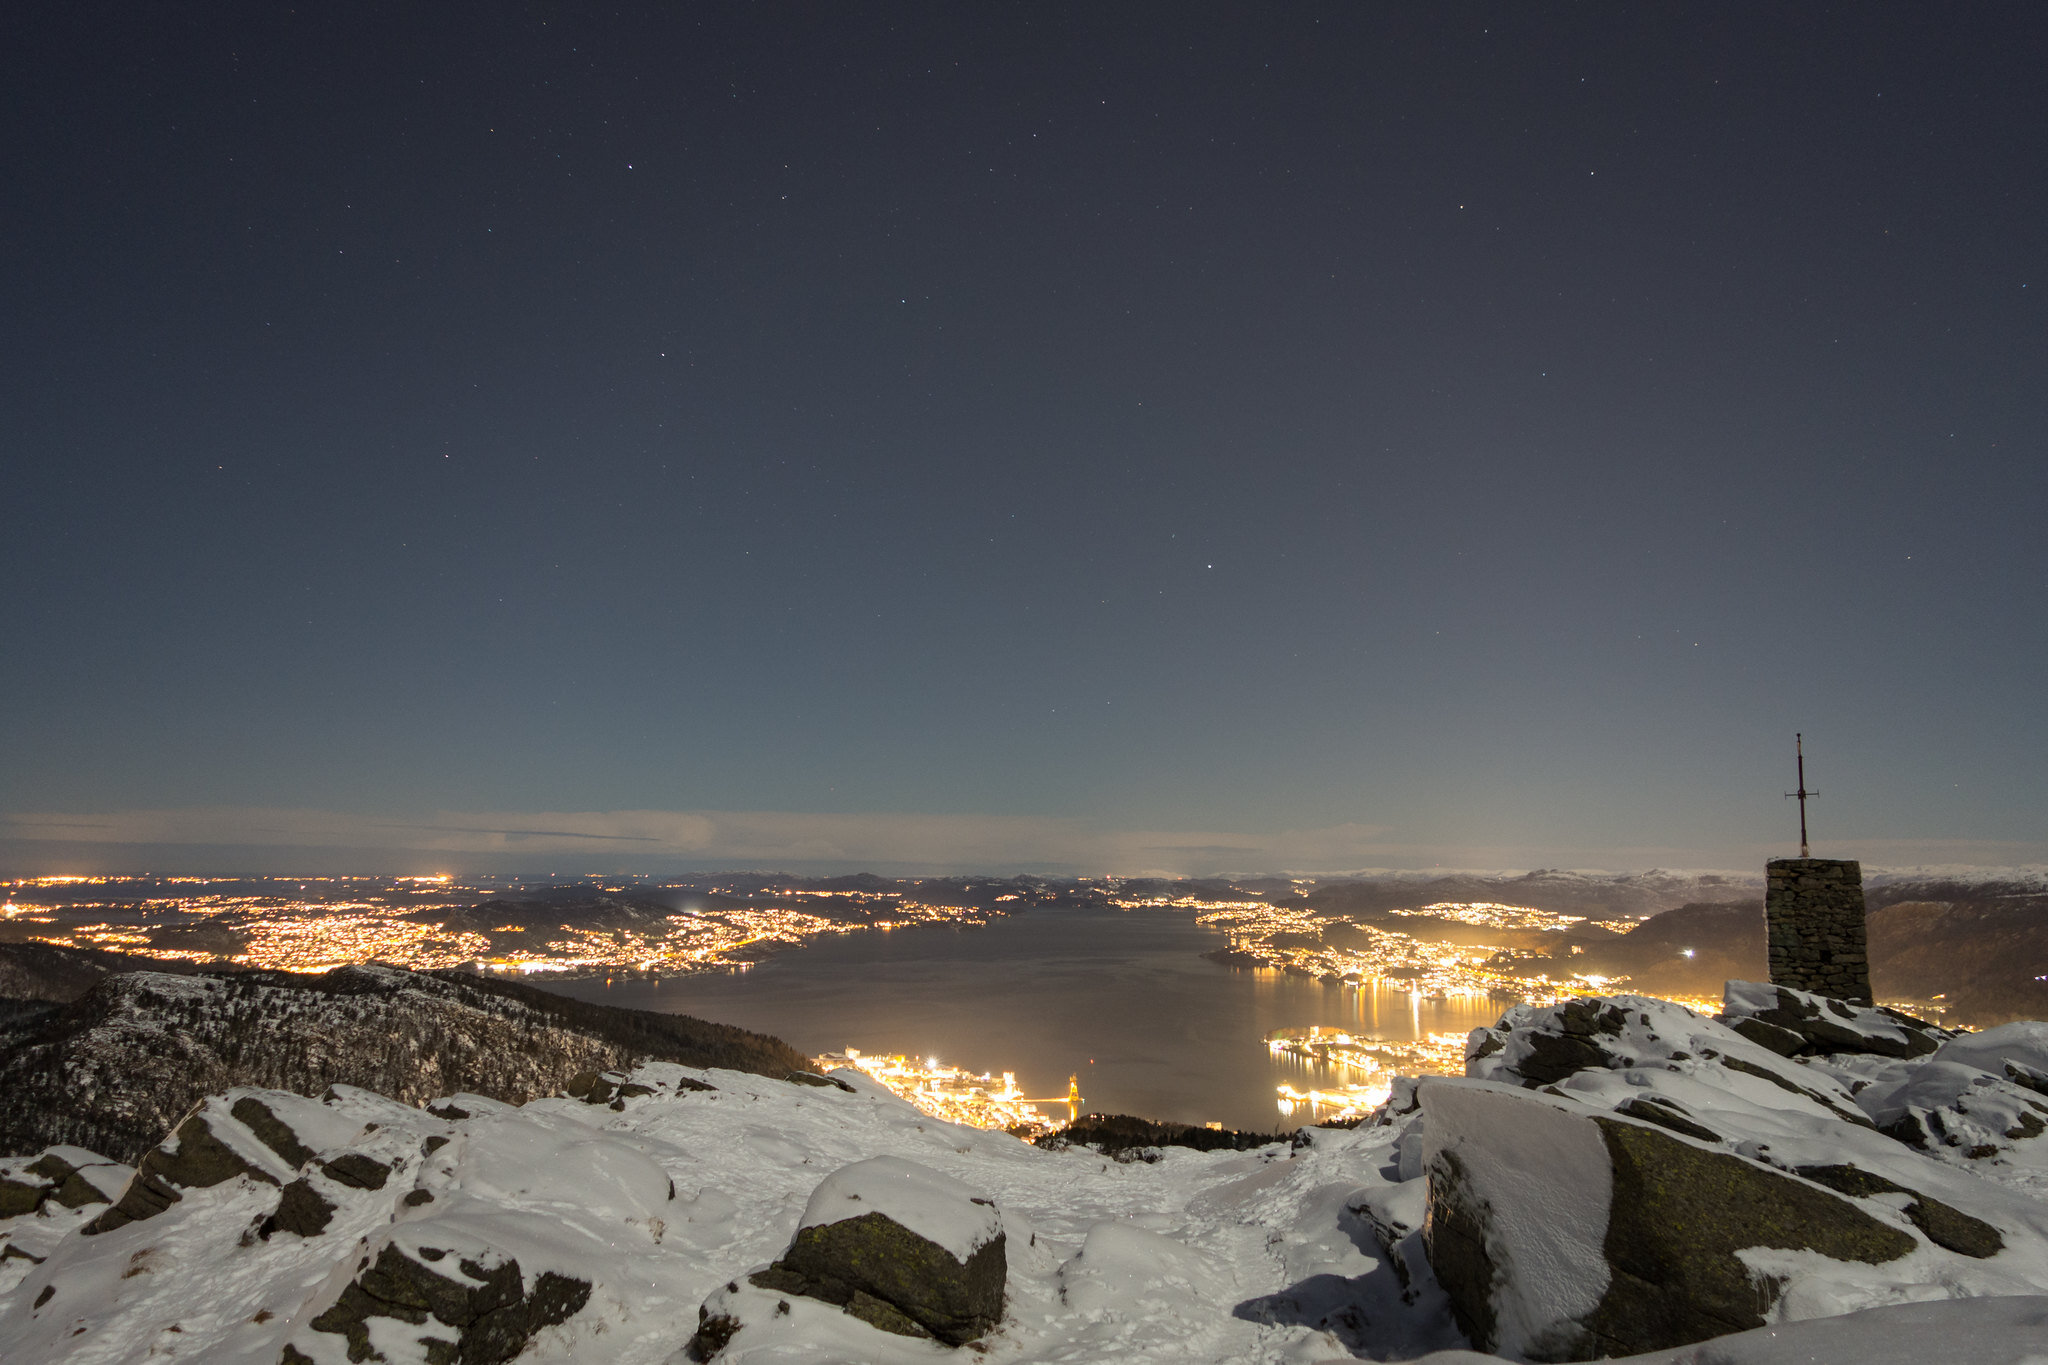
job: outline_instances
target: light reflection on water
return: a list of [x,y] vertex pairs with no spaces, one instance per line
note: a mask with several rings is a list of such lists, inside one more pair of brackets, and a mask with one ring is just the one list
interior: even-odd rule
[[1183,912],[1037,909],[978,928],[924,926],[838,936],[784,953],[747,972],[649,980],[533,981],[588,1001],[697,1016],[779,1036],[809,1054],[844,1048],[934,1056],[977,1072],[1014,1071],[1030,1096],[1061,1096],[1074,1072],[1089,1110],[1265,1130],[1302,1121],[1280,1119],[1275,1090],[1283,1081],[1304,1090],[1348,1079],[1333,1069],[1271,1052],[1263,1041],[1273,1030],[1314,1024],[1398,1040],[1491,1024],[1503,1007],[1484,1000],[1430,1000],[1395,991],[1345,988],[1273,971],[1223,967],[1199,956],[1224,941]]

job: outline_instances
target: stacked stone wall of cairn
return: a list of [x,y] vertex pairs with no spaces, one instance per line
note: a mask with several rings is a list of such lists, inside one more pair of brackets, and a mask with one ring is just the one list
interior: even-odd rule
[[1874,1005],[1870,981],[1860,863],[1854,860],[1802,858],[1773,860],[1767,864],[1766,913],[1770,980],[1775,984],[1864,1005]]

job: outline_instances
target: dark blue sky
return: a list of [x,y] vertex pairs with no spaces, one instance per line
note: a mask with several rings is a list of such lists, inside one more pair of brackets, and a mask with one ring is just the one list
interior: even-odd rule
[[[593,863],[871,861],[1117,870],[1396,865],[1742,865],[1785,846],[1792,732],[1808,734],[1817,850],[1882,863],[2048,861],[2044,224],[2048,224],[2048,12],[2037,6],[346,6],[25,5],[0,21],[0,361],[1,863],[125,866],[230,845],[453,851],[469,867],[584,849]],[[754,836],[623,833],[612,812],[768,812]]]

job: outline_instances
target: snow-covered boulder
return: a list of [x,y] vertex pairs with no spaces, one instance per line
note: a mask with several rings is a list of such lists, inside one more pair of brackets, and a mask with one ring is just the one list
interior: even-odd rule
[[1868,1007],[1771,983],[1731,980],[1725,983],[1723,1011],[1718,1020],[1752,1041],[1784,1056],[1860,1053],[1899,1058],[1927,1056],[1957,1034],[1887,1007]]
[[2048,1023],[2037,1021],[2020,1021],[1999,1026],[1976,1033],[1956,1035],[1942,1045],[1934,1060],[1964,1064],[1997,1075],[2019,1086],[2048,1097]]
[[1901,1061],[1839,1055],[1815,1062],[1852,1081],[1858,1103],[1886,1135],[1943,1160],[1966,1164],[1990,1161],[2023,1167],[2048,1167],[2048,1023],[2016,1022],[1979,1032],[1950,1036],[1931,1056]]
[[132,1175],[132,1168],[109,1161],[92,1152],[73,1146],[58,1144],[32,1157],[0,1159],[0,1221],[36,1213],[49,1200],[69,1210],[111,1203]]
[[1937,1056],[1892,1083],[1872,1085],[1858,1097],[1885,1134],[1918,1149],[1947,1158],[1974,1161],[2001,1159],[2028,1166],[2048,1166],[2048,1097],[2030,1085],[2015,1084],[2004,1076]]
[[[1849,1163],[1809,1165],[1795,1174],[1761,1160],[1776,1144],[1747,1143],[1750,1154],[1733,1151],[1558,1096],[1456,1079],[1421,1084],[1428,1208],[1423,1240],[1430,1267],[1475,1346],[1526,1359],[1573,1360],[1664,1349],[1793,1317],[1820,1316],[1881,1302],[1955,1294],[2024,1292],[2043,1268],[2040,1219],[2025,1219],[2013,1233],[2024,1249],[1985,1219],[1908,1183]],[[1899,1162],[1929,1164],[1866,1130],[1836,1123],[1858,1153],[1866,1144],[1895,1153],[1884,1169],[1899,1174]],[[1829,1149],[1793,1135],[1787,1156],[1818,1156]]]
[[240,1087],[207,1099],[181,1121],[168,1139],[144,1155],[118,1199],[82,1229],[89,1237],[154,1217],[184,1197],[181,1191],[215,1186],[237,1177],[279,1187],[292,1179],[317,1148],[352,1135],[360,1125],[336,1116],[317,1101],[286,1092]]
[[[591,1295],[590,1281],[546,1270],[529,1279],[516,1259],[487,1251],[469,1256],[423,1242],[413,1246],[385,1243],[372,1263],[345,1286],[336,1302],[311,1321],[312,1332],[335,1335],[345,1341],[347,1361],[382,1358],[381,1347],[410,1334],[428,1362],[460,1360],[465,1365],[489,1365],[515,1357],[539,1330],[565,1321],[585,1306]],[[288,1341],[281,1352],[280,1365],[318,1365],[321,1358]]]
[[1003,1223],[996,1204],[962,1183],[902,1157],[882,1156],[848,1165],[827,1178],[814,1190],[790,1245],[779,1260],[745,1277],[752,1294],[733,1281],[705,1302],[691,1350],[699,1359],[715,1359],[773,1299],[779,1306],[769,1312],[786,1316],[791,1309],[774,1295],[796,1295],[835,1305],[848,1315],[882,1331],[960,1346],[981,1337],[1002,1318],[1007,1267]]
[[1228,1271],[1206,1255],[1171,1238],[1121,1221],[1108,1221],[1090,1227],[1080,1252],[1059,1267],[1060,1301],[1083,1316],[1100,1316],[1114,1311],[1141,1318],[1184,1314],[1224,1298],[1232,1287]]
[[[1467,1076],[1530,1088],[1560,1087],[1591,1103],[1605,1096],[1610,1107],[1696,1138],[1718,1138],[1743,1127],[1753,1116],[1784,1114],[1867,1125],[1870,1121],[1841,1081],[1751,1041],[1727,1026],[1675,1003],[1633,995],[1578,998],[1550,1006],[1523,1006],[1510,1009],[1493,1028],[1474,1030],[1467,1043]],[[1724,1127],[1716,1127],[1710,1113],[1726,1109],[1735,1115]]]
[[633,1080],[628,1073],[620,1071],[584,1071],[571,1078],[565,1088],[567,1095],[590,1104],[605,1104],[616,1110],[623,1111],[626,1100],[656,1094],[656,1088]]
[[17,1286],[37,1266],[47,1259],[53,1247],[107,1207],[121,1192],[133,1174],[133,1168],[103,1159],[97,1154],[72,1145],[56,1145],[32,1156],[0,1158],[0,1299]]

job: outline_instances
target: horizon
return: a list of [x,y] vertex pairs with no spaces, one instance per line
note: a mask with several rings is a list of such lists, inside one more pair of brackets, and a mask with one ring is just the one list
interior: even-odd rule
[[[575,870],[443,865],[435,872],[279,864],[272,869],[189,866],[28,868],[0,864],[0,887],[49,887],[105,881],[168,881],[215,884],[249,880],[275,882],[368,880],[463,886],[512,881],[559,887],[598,881],[646,882],[652,889],[673,888],[697,879],[734,877],[811,882],[866,876],[893,882],[1036,880],[1081,883],[1154,881],[1249,883],[1284,879],[1316,884],[1379,880],[1428,881],[1457,878],[1516,880],[1548,875],[1617,881],[1663,878],[1687,880],[1719,879],[1763,888],[1763,864],[1751,868],[1663,866],[1631,867],[1542,865],[1243,869],[1202,873],[1165,873],[1154,871],[1049,871],[1027,867],[923,869],[902,866],[705,864],[670,869],[616,867]],[[1978,884],[2048,878],[2048,863],[1993,865],[1950,863],[1878,864],[1858,859],[1866,884],[1949,878]]]

